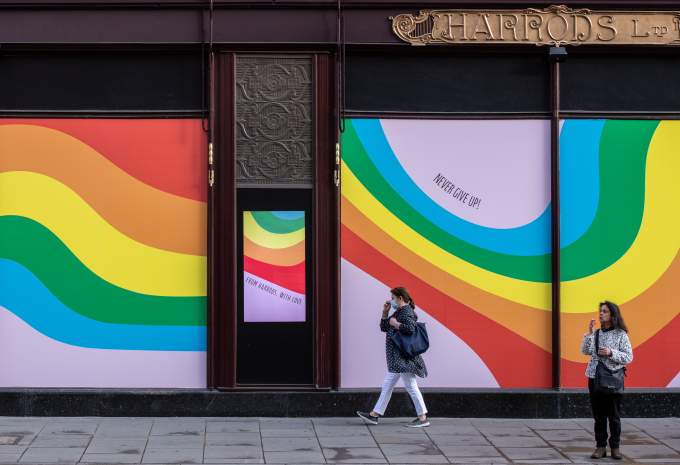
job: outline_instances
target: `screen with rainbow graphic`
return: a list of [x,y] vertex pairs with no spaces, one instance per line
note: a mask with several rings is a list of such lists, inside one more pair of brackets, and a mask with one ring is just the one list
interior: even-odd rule
[[305,274],[305,211],[243,211],[244,267],[243,291],[244,323],[302,323],[306,321]]

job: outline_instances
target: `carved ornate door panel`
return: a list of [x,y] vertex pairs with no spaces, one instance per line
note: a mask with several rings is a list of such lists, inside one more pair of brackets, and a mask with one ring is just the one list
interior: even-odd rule
[[227,54],[220,62],[221,88],[219,100],[225,114],[219,121],[226,149],[218,153],[227,170],[216,164],[216,183],[213,221],[214,266],[212,271],[211,326],[211,384],[217,387],[268,387],[275,386],[330,387],[334,384],[335,330],[330,320],[335,319],[337,286],[336,196],[333,175],[332,127],[334,113],[330,107],[330,61],[327,55],[303,54],[236,54]]

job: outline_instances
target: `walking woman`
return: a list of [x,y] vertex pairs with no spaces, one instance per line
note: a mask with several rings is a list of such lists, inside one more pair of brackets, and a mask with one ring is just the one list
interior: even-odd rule
[[[594,459],[600,459],[606,457],[606,448],[608,438],[611,451],[611,457],[621,461],[620,444],[621,426],[620,413],[622,398],[622,393],[603,393],[595,391],[595,381],[598,363],[603,363],[608,369],[613,371],[622,369],[633,360],[633,354],[628,335],[628,329],[624,321],[618,306],[612,302],[606,301],[599,305],[600,329],[594,332],[595,319],[590,321],[588,331],[584,336],[581,348],[581,353],[591,356],[586,370],[596,438],[596,449],[590,457]],[[609,438],[607,432],[607,420],[609,424]]]
[[[411,334],[415,331],[417,318],[414,301],[404,287],[397,287],[391,290],[391,300],[384,304],[380,326],[381,331],[386,332],[386,356],[388,372],[384,379],[380,396],[375,406],[371,412],[357,412],[357,415],[370,424],[377,425],[380,417],[383,416],[391,397],[394,388],[401,377],[403,383],[415,406],[417,418],[407,426],[416,428],[429,426],[430,424],[427,418],[427,411],[423,397],[417,385],[416,376],[423,378],[427,376],[427,370],[422,356],[406,357],[401,353],[390,337],[393,332],[398,331],[404,334]],[[389,317],[390,307],[396,311]]]

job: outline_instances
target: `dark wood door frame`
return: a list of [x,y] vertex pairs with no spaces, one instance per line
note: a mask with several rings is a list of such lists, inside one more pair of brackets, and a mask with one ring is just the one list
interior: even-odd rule
[[[236,52],[216,53],[215,64],[216,73],[215,86],[215,183],[210,190],[208,210],[208,325],[207,384],[209,388],[228,390],[240,388],[236,382],[237,263],[236,202],[235,167],[235,140],[234,69]],[[314,344],[315,360],[315,385],[317,389],[337,388],[339,381],[339,207],[338,190],[334,182],[336,127],[334,116],[334,59],[329,53],[314,53],[315,119],[315,171],[313,211],[315,222],[312,239],[315,247],[313,270],[315,291],[313,295],[315,312]],[[256,53],[248,49],[248,55]]]

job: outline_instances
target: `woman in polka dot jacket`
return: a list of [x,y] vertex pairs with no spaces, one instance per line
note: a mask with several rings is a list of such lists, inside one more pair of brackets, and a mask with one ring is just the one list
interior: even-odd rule
[[[371,412],[357,412],[357,414],[368,423],[377,425],[380,417],[383,416],[397,382],[401,378],[415,406],[418,417],[406,426],[413,427],[424,427],[430,424],[427,418],[427,411],[422,394],[417,385],[416,377],[427,377],[427,369],[421,356],[411,357],[405,357],[394,344],[390,336],[397,331],[406,334],[411,334],[415,331],[417,318],[414,302],[407,290],[402,287],[397,287],[391,290],[391,300],[384,304],[380,326],[380,330],[386,333],[386,356],[388,372],[383,382],[380,398]],[[388,317],[390,308],[396,311]]]

